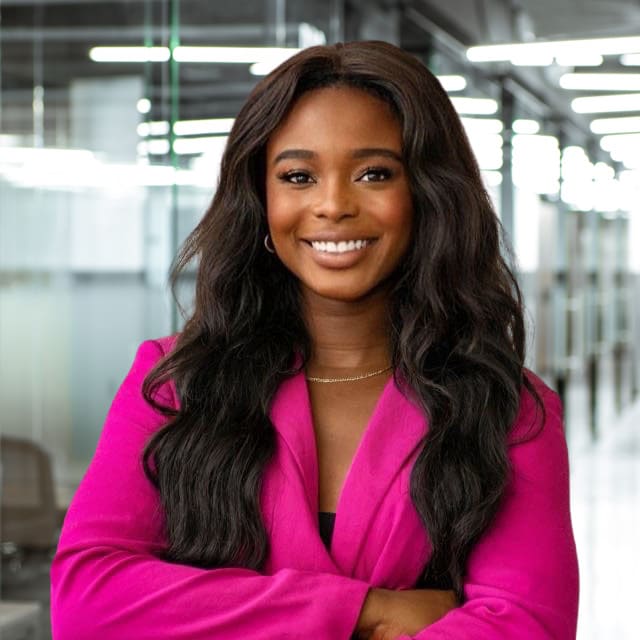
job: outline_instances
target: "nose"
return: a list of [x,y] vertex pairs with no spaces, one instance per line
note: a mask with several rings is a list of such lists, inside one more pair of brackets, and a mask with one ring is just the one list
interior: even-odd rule
[[316,217],[330,219],[336,221],[346,218],[358,216],[358,202],[354,187],[349,180],[336,178],[325,181],[317,191],[318,195],[318,199],[315,205],[314,213]]

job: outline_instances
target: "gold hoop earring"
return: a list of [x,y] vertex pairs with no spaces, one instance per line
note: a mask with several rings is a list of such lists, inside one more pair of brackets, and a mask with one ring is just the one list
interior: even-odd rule
[[271,235],[267,234],[264,239],[264,243],[265,247],[268,252],[273,254],[275,253],[275,249],[271,246],[270,245],[270,236]]

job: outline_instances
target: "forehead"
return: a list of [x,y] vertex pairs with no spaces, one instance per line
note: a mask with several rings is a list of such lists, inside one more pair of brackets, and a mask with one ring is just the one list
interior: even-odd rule
[[388,146],[401,151],[402,134],[399,120],[389,105],[383,100],[366,91],[350,87],[330,87],[308,91],[295,102],[284,119],[271,135],[267,144],[267,155],[271,155],[285,147],[293,146],[314,149],[363,146],[367,147]]

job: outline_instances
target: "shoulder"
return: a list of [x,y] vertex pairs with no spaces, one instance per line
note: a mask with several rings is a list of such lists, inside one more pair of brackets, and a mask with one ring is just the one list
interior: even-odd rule
[[[524,369],[524,377],[537,394],[546,412],[550,411],[561,417],[562,413],[561,401],[559,395],[550,387],[537,375],[529,369]],[[536,400],[530,390],[524,384],[521,393],[521,411],[525,412],[535,410]]]
[[557,393],[546,384],[539,376],[527,369],[524,374],[529,386],[523,384],[520,394],[520,404],[516,418],[513,423],[509,435],[509,443],[512,458],[533,458],[539,463],[543,458],[547,458],[546,462],[554,460],[554,452],[564,458],[566,454],[566,445],[562,404]]
[[544,431],[563,429],[563,408],[558,394],[547,385],[540,377],[530,370],[524,369],[524,378],[527,383],[522,385],[518,413],[510,431],[509,440],[510,445],[521,444],[539,436]]
[[140,370],[150,370],[156,366],[161,360],[172,352],[180,335],[177,333],[172,335],[146,340],[139,344],[134,358],[133,367]]
[[[131,367],[121,390],[129,393],[137,398],[142,398],[142,388],[146,377],[175,349],[179,334],[172,335],[143,341],[138,347]],[[173,380],[168,380],[160,385],[152,394],[153,398],[163,405],[174,408],[178,408],[177,394]]]

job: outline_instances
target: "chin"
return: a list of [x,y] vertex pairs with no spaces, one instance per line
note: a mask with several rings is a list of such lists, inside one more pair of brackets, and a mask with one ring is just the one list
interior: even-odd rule
[[356,286],[335,285],[333,286],[311,286],[305,285],[305,290],[314,297],[339,302],[358,302],[374,296],[380,292],[380,286],[374,286],[370,287],[364,286],[360,283]]

